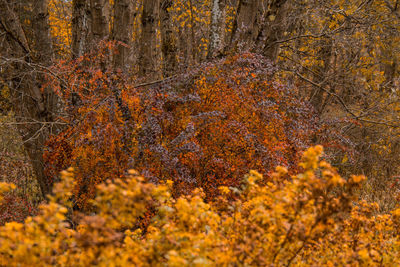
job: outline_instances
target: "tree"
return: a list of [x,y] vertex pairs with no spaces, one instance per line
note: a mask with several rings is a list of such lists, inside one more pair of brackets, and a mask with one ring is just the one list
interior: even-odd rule
[[90,10],[92,26],[92,43],[97,44],[105,38],[107,38],[109,34],[109,22],[110,2],[107,0],[90,0]]
[[160,26],[162,47],[161,48],[163,59],[163,76],[170,76],[176,71],[178,66],[177,57],[178,48],[177,47],[176,38],[173,33],[173,22],[171,16],[171,9],[173,6],[173,0],[160,0]]
[[117,52],[114,57],[114,67],[126,71],[129,67],[129,60],[128,62],[130,48],[132,44],[133,18],[133,10],[134,2],[127,0],[114,0],[114,12],[113,33],[112,31],[113,40],[117,41]]
[[213,0],[212,2],[211,17],[211,25],[209,41],[209,46],[207,50],[207,58],[209,59],[221,53],[223,37],[224,32],[225,28],[223,24],[223,10],[225,6],[225,0]]
[[142,30],[140,41],[139,71],[139,75],[148,79],[155,78],[157,73],[156,66],[156,58],[157,52],[155,42],[156,35],[157,17],[157,12],[159,0],[149,0],[143,2],[143,6],[141,22]]
[[286,27],[285,23],[287,7],[286,6],[286,0],[281,0],[265,1],[259,0],[253,1],[243,0],[239,0],[238,3],[232,31],[229,43],[225,50],[228,51],[233,49],[235,51],[251,51],[262,54],[274,62],[277,58],[279,45],[279,41],[282,37]]
[[287,8],[286,0],[273,0],[269,1],[265,12],[263,15],[262,22],[259,28],[255,43],[255,50],[260,52],[272,61],[276,61],[278,56],[279,42],[283,37],[287,26],[286,22],[287,18]]
[[89,40],[90,25],[89,21],[90,21],[89,15],[90,16],[88,8],[88,4],[86,0],[73,0],[72,21],[72,54],[73,58],[78,58],[82,56],[87,52],[87,48]]
[[[3,59],[7,64],[7,71],[3,72],[3,80],[10,89],[12,93],[12,100],[13,108],[26,151],[29,156],[39,184],[42,192],[43,196],[51,192],[52,182],[47,180],[44,174],[43,153],[44,144],[49,134],[56,131],[55,126],[55,120],[57,112],[58,102],[57,97],[51,89],[45,85],[45,77],[43,74],[52,61],[53,55],[52,44],[48,20],[48,13],[47,9],[48,1],[44,0],[35,0],[27,7],[29,11],[27,17],[30,22],[29,27],[20,23],[18,12],[22,12],[17,3],[10,3],[5,0],[0,1],[0,29],[4,36],[3,51],[2,53]],[[27,29],[35,39],[28,41],[26,35]]]
[[92,51],[99,42],[109,37],[109,11],[110,13],[109,1],[103,0],[73,0],[72,17],[72,54],[74,58],[78,58],[91,51]]
[[257,35],[258,30],[257,29],[257,19],[260,18],[258,13],[261,8],[262,1],[260,0],[251,1],[247,0],[239,0],[237,6],[235,18],[230,40],[226,49],[227,50],[244,51],[249,50],[252,46]]

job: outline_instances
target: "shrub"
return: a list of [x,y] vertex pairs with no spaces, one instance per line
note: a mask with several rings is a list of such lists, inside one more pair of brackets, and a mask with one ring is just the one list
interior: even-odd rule
[[[49,177],[56,177],[59,171],[71,165],[77,169],[75,194],[78,205],[83,206],[95,193],[95,185],[107,179],[123,176],[126,169],[135,168],[148,180],[157,183],[168,180],[174,181],[173,196],[190,193],[196,187],[202,188],[208,201],[219,195],[218,186],[237,186],[248,169],[257,169],[267,176],[275,165],[283,165],[293,172],[297,165],[301,151],[310,145],[310,140],[315,131],[316,119],[308,105],[299,100],[296,88],[285,86],[274,79],[274,67],[265,59],[255,54],[243,54],[200,66],[196,70],[159,82],[138,86],[107,67],[102,61],[107,53],[103,51],[71,65],[65,64],[60,66],[57,72],[63,73],[62,80],[69,86],[59,86],[59,91],[68,107],[66,111],[69,115],[63,118],[71,126],[48,142],[48,150],[45,155]],[[97,67],[88,68],[88,62]]]
[[[365,178],[361,176],[353,176],[346,180],[339,176],[335,169],[326,162],[319,160],[323,147],[317,146],[306,151],[299,166],[303,169],[299,174],[289,176],[285,167],[278,167],[268,180],[254,170],[247,175],[242,186],[238,188],[219,187],[223,196],[214,202],[206,203],[202,189],[195,189],[192,195],[182,196],[177,199],[171,197],[172,181],[159,185],[148,183],[133,170],[127,179],[118,179],[99,185],[97,197],[92,201],[97,215],[79,217],[79,225],[74,229],[69,228],[65,220],[68,209],[71,205],[69,192],[73,185],[74,170],[63,171],[61,183],[55,186],[55,191],[48,204],[42,205],[40,215],[26,220],[24,224],[13,222],[0,228],[0,264],[19,266],[37,265],[100,266],[204,266],[208,265],[229,266],[245,265],[254,266],[274,264],[279,266],[298,265],[378,265],[391,266],[400,264],[398,229],[400,221],[400,210],[395,210],[389,214],[373,215],[378,205],[358,201],[356,191]],[[146,233],[134,227],[149,205],[156,205],[156,213]],[[232,201],[228,201],[230,193],[238,196]]]

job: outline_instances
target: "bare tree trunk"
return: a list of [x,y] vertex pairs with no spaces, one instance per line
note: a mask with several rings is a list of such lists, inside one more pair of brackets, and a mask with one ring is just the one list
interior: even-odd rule
[[132,0],[115,0],[114,5],[114,15],[113,32],[112,34],[113,40],[117,41],[117,53],[114,58],[114,67],[126,71],[128,70],[128,65],[129,49],[131,45],[132,40],[133,24],[133,8],[134,4]]
[[72,29],[72,57],[75,58],[79,57],[92,50],[98,43],[106,38],[109,34],[109,21],[108,21],[110,9],[108,0],[73,0]]
[[176,41],[173,35],[172,23],[169,10],[168,9],[172,7],[174,1],[170,0],[161,0],[160,5],[160,18],[161,36],[162,42],[161,47],[163,58],[163,76],[170,76],[177,68],[178,63],[177,60],[177,48]]
[[285,27],[286,12],[287,8],[285,4],[288,0],[270,0],[266,1],[258,0],[239,0],[238,2],[236,15],[229,43],[227,45],[224,49],[225,53],[232,50],[235,51],[251,51],[261,53],[273,61],[275,61],[278,53],[279,43],[283,35]]
[[87,52],[86,49],[88,48],[89,38],[89,32],[91,32],[90,27],[91,27],[90,20],[89,16],[90,16],[89,8],[88,4],[86,0],[73,0],[72,23],[72,57],[75,58],[81,57],[83,55]]
[[178,33],[179,47],[178,52],[179,50],[179,56],[180,58],[183,62],[180,63],[180,65],[188,66],[189,64],[189,48],[186,31],[186,28],[179,28],[178,26]]
[[92,25],[92,41],[94,45],[103,40],[109,35],[109,21],[108,21],[110,9],[109,2],[108,0],[91,0],[90,3],[90,9],[92,20],[91,19]]
[[225,48],[225,53],[232,50],[237,51],[245,51],[252,47],[255,39],[258,34],[255,27],[256,26],[257,14],[260,10],[261,4],[261,0],[239,0],[238,3],[235,19],[229,43]]
[[222,11],[224,8],[225,4],[225,0],[213,0],[212,4],[211,17],[211,26],[209,42],[210,44],[207,53],[207,57],[208,59],[213,58],[213,57],[221,52],[222,41],[223,39],[221,28],[223,28],[223,15]]
[[394,84],[397,66],[397,62],[394,60],[392,60],[387,63],[383,64],[383,69],[385,78],[385,82],[383,86],[381,86],[381,89],[384,89],[389,91],[390,92],[394,90],[395,82]]
[[150,79],[156,75],[156,64],[155,66],[156,52],[155,42],[156,34],[156,25],[157,19],[156,15],[158,3],[158,0],[147,0],[143,2],[142,21],[142,31],[140,39],[140,45],[139,68],[139,73],[142,77],[146,77]]
[[273,0],[268,2],[268,6],[266,7],[266,11],[262,19],[262,23],[259,27],[260,31],[256,39],[255,50],[258,52],[263,52],[261,53],[272,61],[275,61],[277,58],[279,47],[279,43],[278,41],[282,39],[285,29],[285,21],[287,13],[287,8],[285,4],[288,0]]
[[34,35],[36,39],[34,43],[34,50],[36,53],[36,60],[41,62],[41,63],[46,65],[50,65],[53,55],[53,50],[51,37],[50,32],[50,28],[48,20],[49,14],[47,9],[49,0],[34,0],[33,3],[33,14],[32,27]]
[[43,69],[50,65],[53,57],[52,45],[48,21],[47,0],[37,0],[33,1],[31,22],[32,32],[36,39],[33,43],[32,49],[30,48],[20,22],[17,15],[14,11],[12,5],[5,0],[0,0],[0,29],[5,33],[7,42],[7,47],[3,50],[11,63],[9,67],[8,75],[4,80],[8,80],[12,90],[12,102],[15,115],[24,144],[25,148],[30,159],[40,188],[44,197],[51,192],[52,182],[48,180],[44,174],[43,153],[44,144],[52,130],[57,104],[57,98],[51,88],[42,87],[44,82]]

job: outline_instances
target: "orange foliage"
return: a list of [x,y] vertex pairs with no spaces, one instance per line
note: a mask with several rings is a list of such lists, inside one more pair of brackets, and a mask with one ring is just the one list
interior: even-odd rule
[[[249,168],[261,170],[264,175],[268,175],[274,165],[283,165],[293,171],[299,159],[299,152],[309,145],[316,121],[308,105],[298,100],[296,89],[281,84],[273,79],[275,68],[262,57],[252,54],[244,54],[201,66],[180,76],[147,86],[137,87],[120,74],[107,67],[107,56],[112,46],[106,46],[100,53],[82,58],[77,62],[60,65],[58,70],[67,86],[59,85],[60,94],[68,105],[66,120],[70,127],[50,140],[48,151],[45,155],[48,165],[49,176],[55,176],[63,168],[74,166],[77,170],[75,194],[78,204],[84,206],[88,198],[94,197],[95,185],[107,179],[121,177],[128,168],[135,168],[145,177],[155,183],[168,179],[174,181],[174,196],[188,193],[196,187],[201,187],[209,200],[219,194],[218,186],[238,186],[243,176]],[[89,61],[95,67],[88,68]]]

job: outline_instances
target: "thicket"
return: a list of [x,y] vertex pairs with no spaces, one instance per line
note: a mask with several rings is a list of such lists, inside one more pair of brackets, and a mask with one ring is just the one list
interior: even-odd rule
[[[330,164],[319,159],[322,153],[322,146],[317,146],[306,150],[299,165],[302,171],[290,176],[286,168],[280,167],[268,178],[255,171],[250,171],[239,187],[218,187],[222,197],[206,203],[204,191],[198,188],[190,195],[182,196],[176,199],[172,197],[173,183],[170,179],[158,185],[148,182],[132,169],[127,177],[97,185],[98,193],[92,203],[97,213],[91,216],[85,215],[78,216],[79,225],[75,228],[67,221],[67,214],[72,205],[70,200],[74,186],[76,171],[72,169],[62,172],[62,182],[55,185],[53,195],[48,203],[41,205],[39,215],[28,219],[23,223],[11,222],[0,228],[0,264],[11,266],[30,266],[34,265],[49,266],[166,266],[215,266],[260,265],[275,264],[280,266],[299,265],[325,265],[329,266],[346,265],[377,265],[392,266],[400,263],[398,230],[400,221],[400,209],[387,214],[374,215],[378,205],[359,201],[356,193],[366,177],[354,175],[347,179],[342,178]],[[155,214],[145,233],[134,227],[150,205],[155,206]],[[3,192],[11,186],[1,183],[0,187]],[[234,200],[229,200],[229,195],[235,195]]]
[[[139,86],[107,65],[108,55],[114,50],[112,44],[103,47],[100,51],[74,62],[60,64],[54,72],[64,74],[54,79],[50,79],[48,85],[55,89],[64,101],[65,111],[60,119],[68,125],[62,132],[51,137],[44,155],[49,184],[56,179],[60,171],[73,165],[77,182],[73,192],[77,208],[85,208],[87,201],[94,197],[96,185],[106,180],[122,177],[127,169],[134,168],[150,181],[156,183],[168,180],[175,181],[172,192],[175,197],[191,192],[195,188],[202,188],[208,200],[218,196],[218,186],[237,186],[249,169],[255,169],[267,176],[274,166],[281,165],[295,172],[301,152],[311,144],[311,140],[317,133],[317,120],[310,105],[299,99],[296,88],[287,86],[274,77],[276,70],[268,60],[261,56],[253,54],[242,54],[202,65],[194,70],[162,82]],[[93,67],[88,67],[89,61]]]

